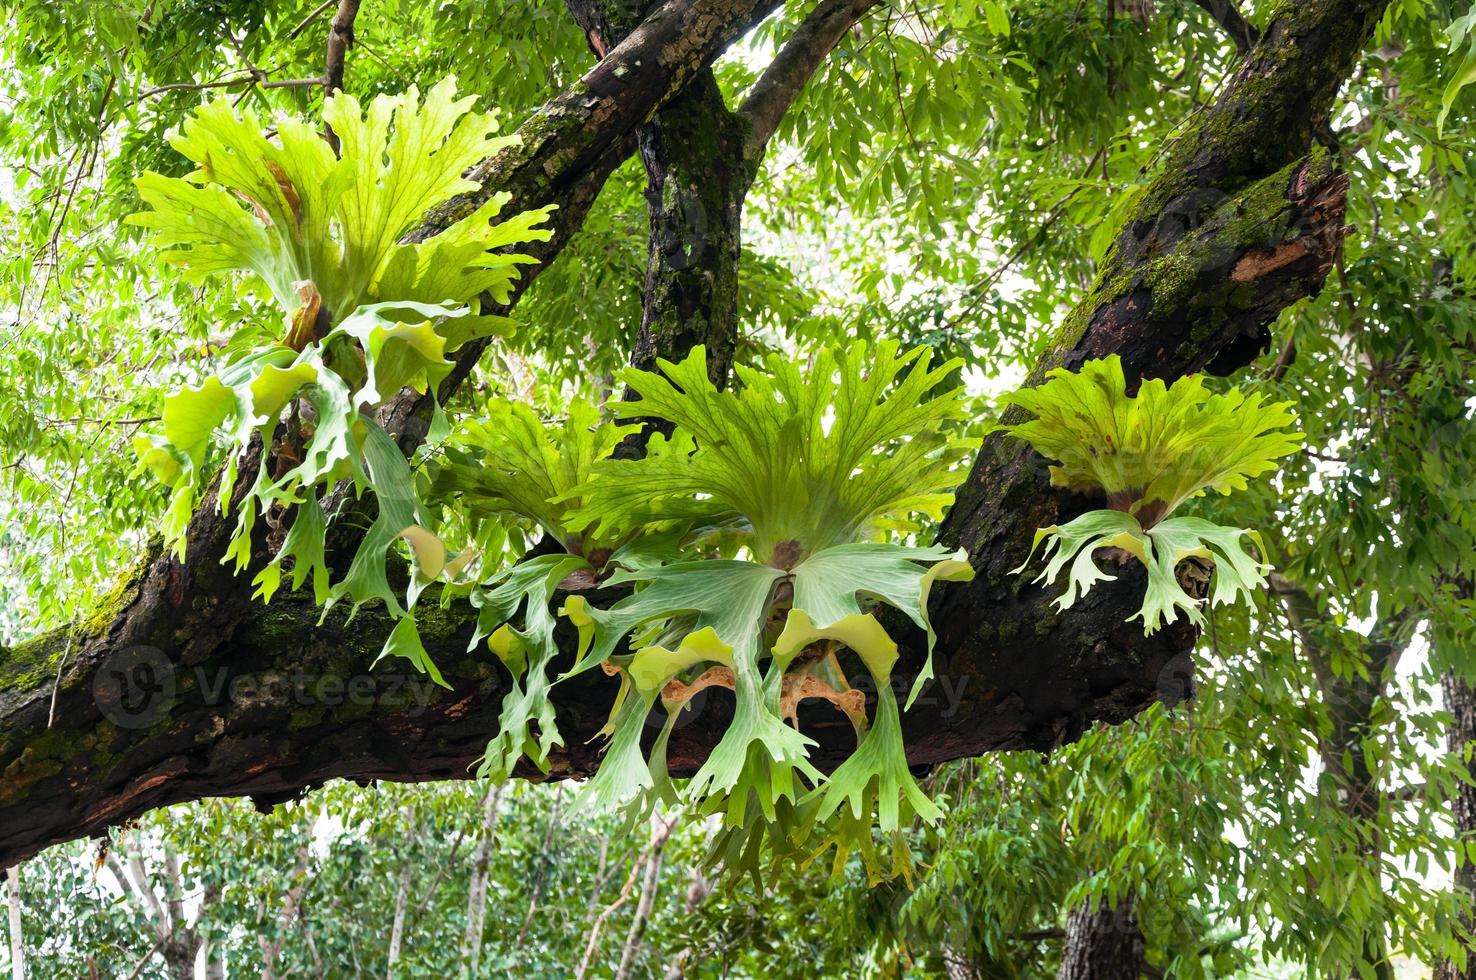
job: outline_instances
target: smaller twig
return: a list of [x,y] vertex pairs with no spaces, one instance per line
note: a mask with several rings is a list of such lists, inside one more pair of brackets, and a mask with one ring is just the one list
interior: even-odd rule
[[[360,5],[360,0],[339,0],[338,8],[331,22],[328,34],[323,79],[324,99],[343,89],[346,55],[347,50],[355,44],[354,24]],[[323,135],[335,153],[339,152],[340,142],[330,125],[325,124]]]
[[287,34],[285,39],[290,41],[297,37],[320,16],[337,2],[337,0],[325,0],[312,11]]
[[138,962],[134,968],[123,980],[134,980],[141,975],[144,968],[155,954],[160,952],[165,943],[165,937],[160,937]]
[[324,73],[324,83],[325,95],[331,95],[343,87],[346,51],[355,44],[354,24],[360,5],[360,0],[339,0],[338,8],[329,28]]
[[1196,4],[1207,12],[1233,41],[1239,55],[1244,56],[1259,40],[1261,32],[1244,18],[1231,0],[1195,0]]
[[264,80],[248,74],[240,77],[210,82],[172,83],[154,87],[139,93],[138,100],[156,95],[177,91],[198,91],[242,85],[257,84],[264,88],[275,88],[317,86],[324,84],[322,77]]
[[53,685],[49,706],[47,725],[48,730],[52,728],[55,721],[58,695],[64,671],[70,657],[73,645],[75,633],[75,624],[67,629],[67,638],[62,657],[58,665],[56,676]]
[[1294,332],[1289,332],[1285,342],[1275,361],[1268,372],[1269,380],[1280,381],[1288,369],[1295,360],[1297,351]]

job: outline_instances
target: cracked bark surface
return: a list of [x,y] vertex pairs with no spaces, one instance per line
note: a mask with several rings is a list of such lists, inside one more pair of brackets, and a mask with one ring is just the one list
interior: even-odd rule
[[1145,941],[1134,914],[1134,902],[1131,896],[1123,896],[1115,909],[1104,899],[1080,904],[1068,917],[1057,980],[1137,980],[1144,975],[1145,957]]
[[[466,652],[473,612],[425,600],[420,632],[454,688],[440,691],[391,668],[367,671],[389,628],[383,613],[365,609],[350,626],[335,609],[321,626],[309,596],[280,594],[269,606],[252,605],[247,584],[217,564],[231,529],[207,496],[191,527],[188,561],[151,556],[93,619],[0,655],[0,866],[8,866],[50,844],[92,834],[159,805],[217,795],[252,796],[262,803],[288,798],[331,777],[417,781],[466,777],[495,729],[505,676],[489,652]],[[1165,156],[1162,171],[1108,254],[1096,285],[1065,324],[1038,371],[1116,352],[1134,379],[1244,365],[1280,309],[1318,291],[1341,237],[1346,180],[1310,149],[1312,129],[1327,115],[1384,5],[1374,0],[1302,0],[1275,17],[1225,90]],[[967,585],[938,590],[932,615],[939,627],[938,680],[905,718],[910,758],[920,766],[990,750],[1049,746],[1070,739],[1094,720],[1117,721],[1184,689],[1195,632],[1182,623],[1147,638],[1123,621],[1142,595],[1143,577],[1136,568],[1099,587],[1066,615],[1054,613],[1049,593],[1007,573],[1024,557],[1033,529],[1094,505],[1050,490],[1044,462],[1022,445],[987,441],[944,529],[944,541],[968,547],[979,576]],[[668,0],[572,88],[523,125],[524,144],[475,169],[489,190],[512,190],[514,209],[559,202],[558,233],[540,258],[549,262],[576,228],[608,171],[634,147],[637,129],[695,78],[728,41],[776,6],[775,2]],[[594,671],[554,690],[565,747],[555,758],[553,777],[589,774],[598,764],[598,749],[585,741],[604,721],[614,684]],[[719,692],[672,738],[672,770],[689,774],[721,735],[731,703]],[[820,743],[817,762],[832,765],[851,750],[849,723],[802,711],[801,723]],[[406,397],[385,413],[386,422],[409,442],[426,401]],[[477,203],[468,199],[431,214],[421,234],[428,236]],[[918,636],[897,628],[908,663],[919,663]],[[481,350],[469,345],[448,384],[458,384]],[[54,727],[47,724],[51,685],[64,659]],[[144,689],[155,682],[173,687],[165,698]]]

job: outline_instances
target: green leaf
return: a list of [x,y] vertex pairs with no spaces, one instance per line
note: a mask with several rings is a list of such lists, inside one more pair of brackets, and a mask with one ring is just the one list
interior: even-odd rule
[[639,625],[685,615],[692,618],[688,633],[712,626],[719,640],[734,650],[733,657],[754,661],[759,656],[762,631],[773,592],[786,573],[770,566],[735,560],[682,561],[652,568],[619,571],[605,583],[612,587],[631,583],[641,587],[606,610],[589,607],[587,613],[594,623],[595,641],[591,649],[565,676],[573,676],[607,660],[626,636]]
[[419,671],[428,675],[434,683],[450,690],[450,687],[425,649],[413,616],[399,619],[375,661],[376,664],[386,657],[394,656],[406,659]]
[[[473,646],[485,635],[489,647],[511,672],[512,683],[502,702],[499,734],[490,742],[478,775],[506,779],[522,755],[546,771],[550,749],[562,743],[549,693],[552,682],[548,671],[559,651],[554,635],[556,620],[548,605],[556,588],[571,572],[590,567],[582,558],[565,554],[535,556],[510,568],[499,580],[473,591],[471,601],[479,608],[477,632],[472,641]],[[509,622],[522,609],[522,628],[516,628]],[[536,740],[530,732],[535,722],[539,731]]]
[[446,501],[456,501],[480,514],[500,512],[531,520],[568,549],[577,543],[583,554],[591,554],[597,544],[579,539],[568,525],[568,513],[574,508],[568,496],[587,480],[598,462],[606,458],[633,427],[601,423],[597,408],[585,402],[573,403],[561,425],[548,426],[525,404],[498,399],[488,401],[484,418],[464,422],[445,448],[445,459],[433,469],[431,498]]
[[927,600],[933,581],[969,581],[974,574],[962,549],[952,551],[944,547],[906,548],[893,545],[863,543],[835,546],[812,555],[795,567],[793,609],[802,610],[815,622],[826,628],[849,616],[862,612],[861,597],[884,603],[906,614],[927,635],[927,659],[912,687],[908,702],[909,708],[932,675],[931,655],[936,637],[928,617]]
[[201,106],[171,138],[172,145],[200,168],[183,179],[148,172],[137,179],[139,194],[152,210],[129,216],[129,222],[152,229],[167,262],[181,266],[193,280],[227,271],[251,271],[263,280],[290,324],[314,288],[332,317],[340,320],[361,306],[379,301],[463,304],[485,292],[504,300],[525,256],[490,250],[525,241],[548,239],[549,231],[537,228],[550,209],[518,215],[498,226],[491,223],[509,197],[497,195],[423,244],[400,244],[399,238],[419,224],[429,209],[480,186],[463,174],[516,139],[495,137],[495,115],[470,111],[474,98],[456,99],[454,78],[434,85],[422,103],[416,87],[398,96],[378,95],[365,111],[353,97],[341,92],[325,99],[323,116],[342,142],[337,159],[314,126],[299,118],[278,118],[272,139],[250,109],[239,110],[225,97]]
[[959,365],[952,361],[930,371],[923,347],[898,355],[895,341],[868,349],[865,344],[820,353],[807,373],[775,354],[766,361],[766,372],[739,366],[740,389],[719,392],[708,378],[705,351],[699,347],[681,364],[659,361],[663,375],[628,369],[622,377],[642,399],[615,405],[618,416],[664,418],[695,439],[695,453],[655,452],[640,460],[610,460],[596,466],[594,478],[581,490],[586,501],[574,516],[580,526],[596,525],[601,536],[649,521],[652,510],[672,518],[745,521],[752,530],[754,555],[765,562],[781,551],[801,554],[868,537],[893,518],[920,511],[936,515],[952,496],[938,492],[957,481],[953,468],[970,443],[945,437],[944,423],[964,415],[960,390],[931,395]]
[[[667,623],[681,651],[723,650],[734,676],[735,717],[712,753],[687,786],[693,799],[714,798],[726,809],[725,820],[731,825],[741,825],[751,797],[769,816],[780,798],[795,799],[800,791],[795,774],[818,780],[818,771],[807,761],[805,749],[811,741],[784,723],[779,706],[781,672],[771,670],[766,677],[760,667],[762,634],[777,585],[786,573],[773,567],[743,561],[709,560],[680,562],[654,568],[618,572],[607,584],[639,583],[643,588],[606,610],[586,608],[596,630],[593,647],[568,674],[573,675],[609,658],[621,640],[638,626],[655,621]],[[712,641],[696,646],[685,642],[688,636],[711,629]],[[655,661],[665,667],[674,663],[672,656],[662,654]],[[638,651],[627,670],[650,654]],[[621,766],[629,776],[635,771],[628,762]],[[624,742],[610,750],[631,751]]]
[[1213,489],[1223,494],[1246,488],[1248,480],[1275,469],[1275,460],[1300,449],[1302,434],[1287,430],[1297,423],[1290,403],[1264,403],[1259,393],[1248,397],[1235,390],[1219,395],[1205,389],[1201,376],[1181,377],[1169,388],[1159,378],[1144,381],[1136,396],[1128,396],[1119,357],[1084,362],[1080,372],[1054,369],[1044,384],[1008,395],[1005,401],[1030,411],[1036,418],[998,427],[1026,440],[1042,455],[1058,461],[1051,469],[1052,484],[1078,491],[1102,491],[1114,509],[1143,515],[1147,524],[1168,515],[1185,500]]
[[1440,97],[1441,107],[1437,117],[1437,135],[1443,136],[1444,123],[1462,90],[1476,80],[1476,29],[1476,9],[1472,9],[1452,23],[1446,30],[1451,52],[1457,52],[1462,41],[1466,41],[1465,50],[1461,57],[1457,68],[1448,81]]
[[[711,663],[723,666],[731,679],[732,649],[718,638],[716,630],[709,626],[686,634],[674,651],[655,644],[639,649],[622,673],[622,688],[606,730],[612,739],[596,775],[590,780],[581,806],[608,810],[624,804],[632,824],[658,803],[677,803],[677,793],[667,770],[666,745],[681,711],[699,688],[689,687],[674,697],[664,697],[664,689],[681,672],[697,664]],[[648,760],[642,756],[640,743],[647,719],[657,697],[661,696],[668,715]]]
[[1008,37],[1010,33],[1010,24],[1008,8],[1001,0],[984,0],[982,5],[986,18],[986,22],[991,32],[1002,37]]
[[336,341],[347,340],[353,342],[364,357],[365,382],[355,393],[355,404],[375,408],[407,386],[423,393],[437,385],[451,369],[451,363],[445,359],[446,341],[431,322],[435,318],[456,318],[465,314],[464,308],[400,301],[360,307],[347,316],[323,340],[325,348],[331,349]]
[[269,602],[279,587],[283,562],[290,559],[292,564],[290,587],[295,591],[311,576],[315,603],[322,605],[330,599],[329,577],[325,562],[325,537],[326,523],[322,507],[316,499],[311,499],[300,504],[292,526],[273,561],[261,570],[253,581],[256,590],[253,597]]
[[409,466],[398,445],[375,423],[365,420],[362,425],[364,434],[362,447],[365,479],[375,490],[378,515],[362,540],[343,580],[333,587],[331,603],[347,595],[356,611],[364,603],[374,600],[382,601],[394,616],[403,615],[404,611],[388,582],[385,566],[386,554],[408,528],[430,523],[414,493],[414,485]]
[[1022,573],[1042,541],[1046,543],[1043,555],[1048,564],[1035,581],[1053,585],[1069,561],[1066,591],[1055,603],[1060,610],[1069,608],[1097,582],[1116,578],[1100,570],[1093,553],[1102,548],[1118,548],[1145,564],[1149,578],[1142,607],[1128,620],[1143,619],[1145,633],[1152,633],[1165,624],[1176,621],[1181,610],[1194,624],[1202,623],[1201,601],[1185,592],[1175,570],[1184,558],[1197,557],[1215,562],[1211,599],[1213,605],[1230,604],[1242,598],[1250,603],[1270,567],[1245,552],[1241,539],[1250,538],[1264,554],[1259,535],[1254,531],[1217,525],[1196,517],[1182,517],[1165,520],[1145,530],[1133,516],[1118,511],[1098,510],[1085,513],[1067,524],[1038,529],[1030,556],[1014,573]]

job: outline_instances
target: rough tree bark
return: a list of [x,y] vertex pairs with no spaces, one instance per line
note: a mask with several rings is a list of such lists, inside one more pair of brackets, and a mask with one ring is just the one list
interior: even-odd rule
[[[129,579],[109,607],[76,628],[74,652],[58,692],[57,725],[47,729],[46,704],[66,637],[58,634],[0,654],[0,867],[52,843],[94,833],[155,806],[212,795],[251,795],[264,802],[287,798],[329,778],[416,780],[463,778],[494,730],[504,682],[491,655],[465,652],[474,619],[467,608],[424,606],[422,636],[454,685],[450,692],[386,672],[364,673],[387,632],[386,618],[366,609],[349,629],[335,612],[317,629],[318,610],[302,595],[282,595],[263,608],[216,561],[230,528],[207,498],[192,528],[188,563],[157,557]],[[1069,318],[1039,370],[1116,352],[1133,378],[1235,368],[1251,358],[1279,310],[1318,290],[1341,238],[1345,179],[1309,147],[1381,12],[1385,0],[1301,0],[1284,8],[1216,101],[1187,126],[1104,262],[1097,284]],[[970,585],[937,591],[939,680],[906,717],[911,758],[921,766],[988,750],[1049,746],[1072,738],[1094,719],[1125,719],[1158,697],[1161,672],[1181,669],[1195,633],[1183,624],[1147,638],[1123,621],[1144,587],[1140,573],[1100,586],[1066,616],[1053,612],[1048,593],[1006,573],[1024,557],[1032,530],[1091,505],[1050,490],[1043,461],[1024,447],[994,438],[981,452],[945,528],[944,540],[968,547],[979,576]],[[696,77],[729,40],[775,7],[777,0],[667,0],[571,89],[522,126],[523,144],[473,170],[486,191],[510,190],[517,209],[558,201],[555,237],[540,257],[549,261],[578,225],[607,173],[631,150],[637,128]],[[592,672],[554,690],[565,746],[552,761],[554,778],[590,773],[599,753],[584,742],[602,724],[613,688]],[[669,753],[676,773],[692,772],[727,722],[719,709],[678,730]],[[430,403],[406,396],[384,413],[385,424],[412,444]],[[817,44],[774,62],[776,90],[786,108],[797,89],[787,66],[817,63],[829,47]],[[820,764],[833,764],[850,750],[848,725],[816,725]],[[472,198],[438,209],[419,234],[427,237],[477,204]],[[453,391],[482,350],[469,344],[446,385]],[[908,664],[921,659],[917,635],[898,627]],[[818,42],[830,21],[806,21]]]
[[[1447,734],[1447,748],[1469,771],[1472,766],[1472,753],[1476,751],[1476,690],[1466,678],[1452,669],[1443,676],[1442,685],[1445,707],[1453,719]],[[1461,782],[1452,801],[1452,817],[1456,867],[1453,885],[1467,900],[1476,899],[1476,864],[1470,860],[1468,849],[1472,841],[1476,839],[1476,787]],[[1476,974],[1476,950],[1467,942],[1465,967],[1451,961],[1442,961],[1435,969],[1436,980],[1467,980]],[[1461,924],[1468,934],[1476,930],[1476,923],[1469,914],[1462,917]]]
[[[658,357],[680,359],[696,345],[707,347],[710,378],[720,387],[726,384],[737,336],[736,313],[742,203],[754,175],[742,151],[745,128],[737,115],[729,111],[710,68],[705,69],[637,131],[637,148],[647,175],[645,194],[649,215],[648,260],[642,303],[643,315],[629,361],[634,367],[654,371]],[[569,0],[569,8],[597,58],[606,58],[610,44],[624,40],[644,15],[641,7],[600,0]],[[648,432],[632,436],[624,453],[638,454]]]
[[1057,980],[1140,980],[1145,965],[1143,936],[1134,914],[1134,903],[1131,896],[1124,896],[1113,909],[1104,898],[1096,903],[1083,903],[1069,914]]

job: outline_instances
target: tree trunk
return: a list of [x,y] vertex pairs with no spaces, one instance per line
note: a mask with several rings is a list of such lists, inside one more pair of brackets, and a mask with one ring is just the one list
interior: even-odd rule
[[401,952],[406,912],[413,873],[413,864],[407,859],[401,873],[396,893],[396,899],[387,957],[387,979],[393,980]]
[[707,349],[709,376],[718,387],[726,386],[737,338],[737,309],[742,205],[755,173],[743,153],[745,129],[739,117],[728,111],[711,70],[706,68],[640,132],[637,145],[648,175],[646,193],[651,229],[640,333],[630,360],[634,367],[655,371],[657,356],[678,361],[699,344]]
[[[476,615],[464,602],[422,617],[421,634],[432,657],[452,666],[452,692],[389,673],[364,674],[390,628],[382,611],[363,609],[350,629],[335,609],[321,628],[310,597],[281,594],[267,607],[251,604],[249,575],[237,578],[217,563],[233,525],[208,494],[191,528],[187,562],[155,555],[85,631],[57,691],[57,724],[47,728],[47,703],[66,635],[60,632],[0,656],[0,866],[7,866],[52,843],[94,833],[160,805],[214,795],[248,795],[273,803],[334,777],[408,781],[465,777],[497,723],[503,676],[490,655],[465,653]],[[1346,180],[1309,144],[1383,9],[1384,0],[1306,0],[1283,8],[1220,95],[1179,138],[1104,261],[1098,283],[1067,321],[1035,376],[1054,366],[1119,352],[1133,379],[1243,365],[1280,309],[1318,290],[1341,238]],[[1025,557],[1034,528],[1062,520],[1093,502],[1068,499],[1049,486],[1045,463],[1023,443],[988,439],[944,528],[944,541],[969,548],[975,582],[934,590],[938,679],[905,717],[910,761],[921,766],[991,750],[1051,746],[1074,738],[1093,720],[1121,721],[1165,694],[1158,676],[1193,646],[1196,631],[1182,622],[1149,637],[1123,620],[1140,599],[1145,579],[1136,569],[1100,586],[1065,614],[1054,611],[1050,592],[1008,572]],[[511,191],[511,210],[558,202],[555,238],[539,252],[548,261],[578,226],[609,170],[632,149],[639,126],[686,87],[733,37],[773,9],[778,0],[667,0],[623,43],[519,130],[524,142],[471,171],[488,192]],[[565,745],[551,758],[553,778],[589,775],[599,752],[586,743],[607,711],[615,686],[595,671],[553,689]],[[847,4],[821,3],[764,77],[744,105],[755,134],[796,91],[795,74],[821,57]],[[721,712],[711,712],[675,733],[669,753],[674,774],[694,772],[722,732]],[[409,445],[423,433],[430,402],[406,395],[382,414],[384,422]],[[816,764],[831,767],[851,751],[853,735],[843,723],[814,731]],[[924,644],[906,623],[892,622],[902,653],[899,675],[919,668]],[[419,234],[427,238],[478,204],[471,198],[436,210]],[[442,392],[455,389],[481,352],[475,343],[462,350]]]
[[1057,980],[1138,980],[1143,974],[1146,963],[1144,956],[1144,939],[1134,913],[1134,898],[1129,895],[1122,898],[1114,910],[1105,898],[1081,903],[1069,914]]
[[665,846],[675,823],[676,817],[664,818],[655,815],[652,819],[652,838],[646,859],[643,883],[636,910],[622,951],[622,955],[615,975],[615,980],[628,980],[631,976],[650,917],[657,891]]
[[598,945],[599,938],[608,919],[626,903],[637,880],[651,855],[648,849],[640,852],[634,860],[627,878],[615,900],[597,915],[590,927],[583,955],[574,980],[584,980],[588,972]]
[[[1452,670],[1443,675],[1442,686],[1445,708],[1453,717],[1447,736],[1448,751],[1459,759],[1461,764],[1471,771],[1472,753],[1476,751],[1476,692],[1464,677]],[[1451,802],[1456,866],[1454,886],[1467,902],[1476,901],[1476,864],[1471,860],[1469,848],[1476,839],[1476,788],[1461,781]],[[1468,980],[1476,971],[1476,952],[1468,939],[1462,939],[1467,956],[1464,967],[1448,960],[1438,964],[1435,973],[1436,980]],[[1476,928],[1472,915],[1468,912],[1461,916],[1460,925],[1468,937]]]
[[538,858],[538,873],[527,911],[514,943],[514,948],[520,950],[523,946],[537,912],[551,861],[552,839],[557,829],[561,814],[563,799],[563,786],[559,785],[555,787],[555,795]]
[[[647,175],[645,194],[649,214],[648,263],[643,292],[642,319],[630,358],[633,367],[655,371],[658,358],[680,360],[697,345],[707,350],[709,377],[718,388],[726,385],[737,340],[737,300],[742,204],[756,172],[744,150],[748,128],[737,114],[729,111],[710,68],[706,68],[637,131],[637,148]],[[603,60],[609,45],[623,41],[644,15],[640,7],[617,0],[568,0],[569,9],[584,31],[591,51]],[[650,430],[631,438],[624,452],[637,455]]]
[[282,941],[298,916],[303,894],[307,884],[307,874],[311,858],[310,845],[304,844],[297,852],[294,866],[287,880],[287,888],[284,894],[281,907],[276,916],[276,930],[270,939],[263,937],[260,941],[263,958],[262,980],[272,980],[275,976],[275,967]]
[[8,920],[9,948],[10,953],[12,980],[26,980],[25,955],[22,926],[20,884],[20,866],[12,866],[5,873]]
[[483,831],[474,854],[467,909],[467,926],[462,945],[463,972],[475,975],[479,962],[484,930],[489,868],[499,816],[500,797],[505,784],[499,784],[488,793],[483,812]]
[[[1382,874],[1382,839],[1380,825],[1386,797],[1375,773],[1369,768],[1366,747],[1377,735],[1376,709],[1386,696],[1407,638],[1403,635],[1409,613],[1376,622],[1361,651],[1334,651],[1327,645],[1345,637],[1340,631],[1330,638],[1321,626],[1326,620],[1314,595],[1279,573],[1271,573],[1270,584],[1282,603],[1314,678],[1330,724],[1327,733],[1319,736],[1319,752],[1325,770],[1332,776],[1338,795],[1326,804],[1342,812],[1354,826],[1357,859],[1371,875]],[[1360,923],[1364,936],[1360,964],[1350,964],[1350,976],[1373,975],[1381,980],[1394,976],[1388,957],[1383,921]],[[1365,671],[1348,672],[1334,668],[1335,654],[1363,654]],[[1341,837],[1330,842],[1334,849],[1349,847]]]

